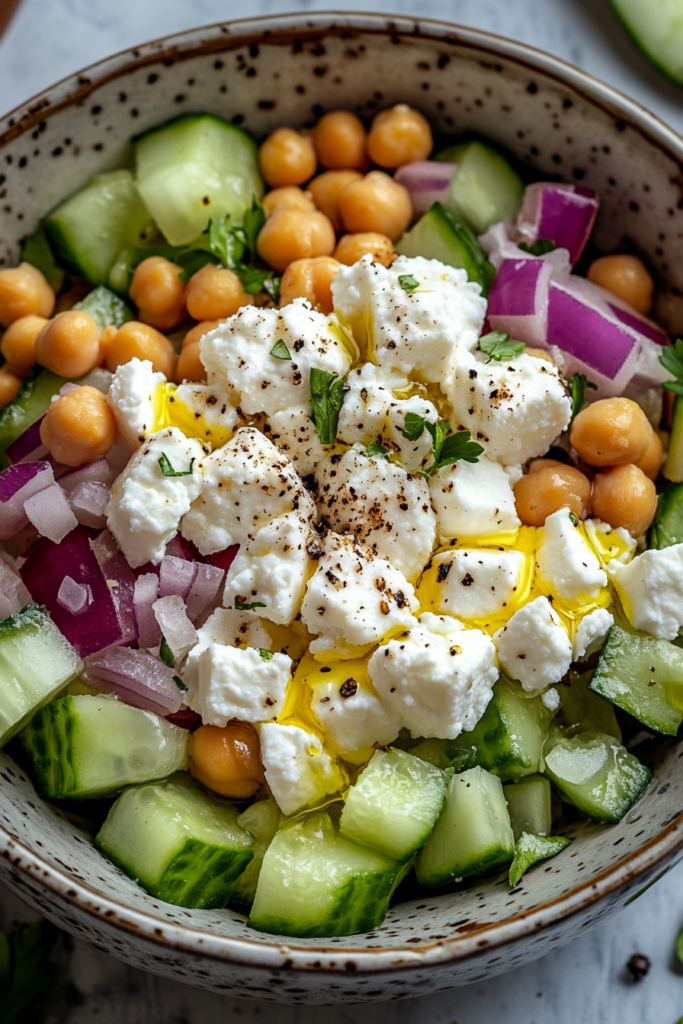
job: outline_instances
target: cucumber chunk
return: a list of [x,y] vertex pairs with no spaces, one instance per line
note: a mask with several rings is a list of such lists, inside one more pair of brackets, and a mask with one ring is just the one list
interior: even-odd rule
[[577,672],[570,670],[568,683],[555,684],[560,696],[560,707],[552,722],[552,733],[568,737],[589,732],[600,732],[612,736],[621,744],[622,736],[613,704],[590,690],[590,685],[593,675],[592,671]]
[[29,235],[22,239],[20,258],[20,262],[26,262],[39,269],[55,292],[60,291],[64,278],[64,273],[55,260],[43,225],[39,224],[37,228]]
[[411,753],[441,768],[452,766],[459,772],[478,766],[498,776],[504,781],[513,781],[541,769],[542,751],[553,712],[547,709],[539,696],[526,694],[519,685],[501,676],[494,686],[492,697],[483,716],[471,732],[463,732],[454,740],[428,739],[411,748]]
[[14,399],[0,411],[0,469],[7,468],[10,464],[5,454],[6,448],[47,411],[53,396],[57,394],[66,380],[35,364],[28,374]]
[[524,188],[523,182],[504,157],[493,148],[479,141],[454,146],[450,152],[449,159],[457,164],[451,183],[447,206],[478,235],[484,232],[493,224],[517,214],[521,204]]
[[319,810],[298,818],[277,832],[264,858],[249,921],[249,927],[273,934],[302,937],[326,937],[346,935],[370,930],[380,925],[384,918],[393,889],[401,876],[404,865],[378,852],[356,844],[339,833],[329,810]]
[[683,27],[680,4],[674,0],[650,0],[646,3],[641,0],[611,0],[612,6],[636,45],[657,68],[679,85],[683,84]]
[[563,837],[551,837],[531,834],[525,831],[516,842],[513,861],[510,868],[509,881],[511,886],[516,886],[528,869],[538,862],[554,857],[571,843],[570,839]]
[[126,303],[107,287],[99,286],[92,291],[81,301],[75,304],[74,309],[85,311],[93,317],[101,331],[108,326],[119,328],[125,323],[133,319],[133,313]]
[[237,824],[238,812],[230,803],[216,799],[199,789],[184,772],[180,772],[167,780],[128,789],[115,802],[95,840],[96,847],[143,888],[158,899],[182,907],[208,909],[225,907],[232,894],[238,879],[253,857],[250,835]]
[[144,134],[134,140],[137,183],[140,193],[168,242],[174,245],[185,245],[206,229],[209,219],[215,222],[229,215],[235,224],[240,224],[245,210],[251,206],[254,196],[260,199],[263,194],[263,184],[258,167],[256,144],[245,131],[221,118],[210,114],[190,114],[182,116]]
[[416,873],[419,884],[431,889],[476,875],[488,874],[508,864],[513,859],[514,837],[501,780],[478,766],[452,778],[441,814],[434,829],[416,858]]
[[586,733],[570,738],[560,738],[545,756],[545,772],[566,800],[590,817],[601,821],[617,823],[638,799],[650,781],[651,773],[613,737],[606,734]]
[[416,224],[400,238],[395,247],[398,253],[410,257],[421,256],[425,258],[438,260],[445,264],[466,270],[470,281],[480,284],[483,295],[487,295],[496,272],[470,228],[439,202],[435,202]]
[[82,671],[83,663],[77,653],[57,628],[44,608],[36,605],[28,605],[0,623],[0,747],[21,730],[36,711]]
[[551,787],[547,779],[540,775],[526,776],[518,782],[504,786],[504,793],[507,803],[515,840],[518,841],[523,833],[529,833],[539,836],[547,836],[550,832],[552,820],[551,803]]
[[397,860],[407,860],[423,844],[431,832],[439,816],[446,793],[448,778],[441,770],[404,751],[393,748],[387,751],[377,750],[353,787],[349,790],[341,817],[340,828],[343,835],[356,842],[373,848]]
[[153,713],[129,706],[110,696],[67,696],[41,708],[20,736],[24,749],[31,756],[39,790],[46,796],[59,799],[83,799],[114,795],[127,786],[164,778],[186,767],[189,733]]
[[656,513],[649,533],[649,547],[661,549],[683,542],[683,484],[670,484],[659,494]]
[[616,624],[610,628],[599,662],[590,684],[590,689],[612,703],[622,708],[655,732],[675,736],[683,718],[683,651],[669,641],[636,634]]
[[683,483],[683,396],[676,396],[673,407],[668,453],[662,474],[669,480],[675,483]]
[[256,801],[237,818],[237,824],[251,835],[253,856],[245,871],[240,876],[232,895],[232,899],[243,904],[252,904],[254,899],[264,857],[267,850],[280,824],[280,810],[272,798]]

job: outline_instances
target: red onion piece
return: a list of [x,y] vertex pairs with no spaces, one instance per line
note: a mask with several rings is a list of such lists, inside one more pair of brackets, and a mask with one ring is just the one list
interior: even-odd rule
[[138,633],[138,644],[140,648],[150,648],[160,645],[161,632],[153,610],[153,606],[158,597],[159,577],[151,572],[140,576],[135,580],[134,595],[134,607]]
[[188,618],[194,622],[211,606],[217,595],[225,577],[225,570],[213,565],[196,563],[196,576],[192,586],[186,598],[186,606]]
[[65,493],[58,483],[53,484],[30,497],[24,502],[24,510],[29,521],[37,528],[41,535],[46,537],[55,543],[60,543],[68,533],[79,524],[71,509]]
[[181,661],[198,639],[197,631],[188,617],[184,601],[178,595],[161,597],[153,604],[153,610],[162,633],[166,640],[177,663]]
[[100,457],[94,461],[70,470],[60,477],[59,482],[70,497],[81,483],[99,483],[110,487],[117,476],[110,468],[106,458]]
[[542,182],[532,184],[526,188],[522,205],[516,221],[516,228],[521,240],[531,245],[539,239],[548,239],[554,242],[556,247],[568,250],[572,266],[576,263],[588,240],[598,211],[599,199],[597,191],[581,186],[561,183]]
[[174,724],[193,733],[202,723],[202,718],[198,713],[189,708],[182,708],[179,711],[165,716],[167,720]]
[[[176,535],[168,544],[165,551],[165,556],[169,556],[191,562],[197,561],[201,560],[201,556],[195,546],[180,535]],[[160,573],[160,564],[154,565],[151,561],[138,567],[134,570],[137,575],[154,573],[158,576]]]
[[7,540],[29,523],[24,507],[26,500],[48,487],[54,484],[54,474],[51,466],[46,460],[10,466],[0,474],[0,540]]
[[178,712],[182,704],[181,692],[173,680],[174,673],[160,661],[145,652],[123,647],[115,647],[88,657],[83,675],[84,679],[96,688],[115,694],[132,706],[151,711],[163,716]]
[[0,621],[32,602],[31,595],[18,575],[13,572],[5,563],[0,560]]
[[195,580],[197,573],[197,567],[196,563],[171,555],[164,555],[159,567],[159,597],[177,595],[185,600]]
[[5,453],[9,462],[13,465],[29,461],[36,461],[46,459],[50,453],[47,448],[42,442],[40,436],[40,429],[44,416],[29,426],[17,439],[7,446]]
[[83,482],[78,485],[70,496],[71,507],[79,523],[95,528],[102,529],[106,526],[106,520],[104,512],[110,497],[110,489],[106,484],[94,482]]
[[449,195],[451,180],[458,164],[436,161],[419,161],[403,165],[395,173],[395,180],[407,188],[410,193],[415,216],[419,217],[430,209],[434,202],[446,203]]
[[239,545],[233,545],[228,548],[205,557],[205,563],[222,569],[227,573],[239,550]]
[[78,583],[69,576],[65,576],[57,594],[57,600],[60,606],[75,616],[83,614],[92,603],[93,599],[91,589],[89,585],[83,585]]

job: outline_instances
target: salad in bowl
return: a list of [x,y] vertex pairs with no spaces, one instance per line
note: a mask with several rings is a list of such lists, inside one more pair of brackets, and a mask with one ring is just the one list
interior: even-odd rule
[[47,214],[24,243],[20,266],[0,271],[0,401],[0,742],[29,767],[41,795],[97,818],[95,847],[154,897],[182,907],[242,909],[254,929],[283,936],[326,937],[368,931],[382,924],[390,900],[506,872],[513,887],[527,870],[568,847],[567,826],[581,816],[608,824],[620,821],[649,785],[651,771],[637,758],[638,739],[677,734],[683,712],[683,347],[649,318],[655,284],[639,257],[622,253],[591,259],[591,233],[600,198],[592,189],[550,181],[525,182],[506,156],[478,138],[435,147],[429,123],[418,111],[400,103],[365,124],[347,110],[324,114],[310,130],[280,127],[258,146],[246,131],[210,113],[183,116],[134,138],[132,164],[97,176]]

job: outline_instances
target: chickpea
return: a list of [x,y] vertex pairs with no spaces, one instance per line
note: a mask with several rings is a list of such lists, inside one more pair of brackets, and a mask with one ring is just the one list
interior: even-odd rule
[[11,371],[6,367],[0,368],[0,408],[3,408],[13,400],[22,384],[22,379],[18,375]]
[[188,752],[190,773],[207,788],[221,795],[234,799],[244,799],[253,795],[264,781],[259,752],[259,741],[255,730],[250,724],[234,721],[223,728],[211,725],[202,725],[190,736]]
[[259,232],[257,243],[258,255],[270,266],[281,273],[289,264],[297,260],[322,256],[331,256],[335,246],[335,235],[333,226],[325,215],[319,212],[311,213],[289,208],[278,209]]
[[621,254],[601,257],[595,260],[588,269],[587,276],[589,280],[626,302],[640,313],[647,315],[652,307],[654,283],[652,278],[641,260],[637,256]]
[[657,479],[661,470],[663,461],[663,447],[661,439],[657,431],[653,430],[652,437],[650,445],[642,457],[635,465],[650,479],[654,481]]
[[289,304],[294,298],[301,297],[308,299],[311,304],[325,314],[331,313],[333,306],[331,288],[331,281],[338,271],[341,263],[327,255],[310,259],[299,260],[289,264],[282,278],[280,293],[280,307]]
[[335,249],[334,256],[339,262],[345,265],[352,265],[366,255],[371,254],[374,261],[388,267],[396,255],[394,249],[393,242],[385,235],[374,232],[360,232],[353,234],[346,234],[341,237]]
[[249,301],[238,276],[233,270],[208,264],[191,277],[187,287],[186,297],[187,311],[192,318],[199,321],[228,318]]
[[188,331],[183,340],[182,347],[185,348],[196,342],[199,342],[204,335],[226,321],[223,319],[212,319],[200,322]]
[[132,279],[129,293],[132,300],[137,306],[140,321],[146,323],[163,331],[172,329],[185,319],[185,287],[179,278],[182,268],[162,256],[151,256],[144,260],[137,266]]
[[48,321],[43,317],[31,314],[14,321],[7,329],[2,338],[0,349],[5,359],[15,373],[22,377],[27,375],[35,361],[35,344],[37,336]]
[[599,467],[621,465],[637,462],[644,456],[651,442],[653,430],[645,414],[634,401],[620,397],[597,400],[581,410],[575,418],[570,435],[571,443],[584,461],[590,465]]
[[270,190],[265,196],[262,204],[266,217],[270,217],[278,206],[303,210],[307,212],[315,212],[316,204],[308,191],[302,189],[296,186],[284,186]]
[[116,433],[116,422],[105,396],[94,387],[84,386],[69,391],[50,405],[40,427],[40,439],[58,462],[74,467],[87,463],[109,452],[114,442]]
[[539,458],[530,463],[528,471],[529,475],[532,475],[552,467],[565,467],[567,464],[554,459],[546,458]]
[[543,466],[524,476],[514,485],[514,490],[517,513],[523,524],[538,527],[543,526],[547,517],[562,508],[568,508],[578,517],[583,518],[590,508],[591,485],[587,478],[577,469],[551,460],[542,460],[552,464],[547,467]]
[[640,537],[647,529],[653,520],[657,505],[657,495],[654,483],[635,465],[630,464],[613,467],[597,474],[593,482],[592,497],[593,514],[614,528],[624,527],[633,537]]
[[363,232],[376,232],[388,236],[392,241],[398,239],[409,226],[413,214],[412,203],[408,190],[382,171],[372,171],[360,181],[353,182],[344,189],[339,198],[339,210],[345,230],[350,233]]
[[263,143],[259,152],[260,167],[265,181],[272,187],[303,184],[316,173],[317,159],[312,138],[289,128],[278,128]]
[[329,170],[317,176],[309,183],[308,187],[317,208],[323,212],[331,221],[337,233],[343,228],[339,211],[339,197],[346,186],[354,182],[361,181],[364,175],[355,170]]
[[179,384],[185,381],[198,382],[205,382],[207,375],[206,370],[201,361],[200,356],[199,342],[196,341],[188,345],[184,346],[177,360],[174,376],[174,381]]
[[94,318],[85,311],[72,310],[61,313],[46,323],[37,336],[35,342],[35,360],[58,376],[73,378],[82,376],[100,363],[100,330]]
[[163,372],[168,379],[172,379],[175,362],[175,351],[170,341],[152,326],[136,321],[129,321],[118,330],[107,346],[105,358],[105,366],[111,372],[115,372],[118,366],[125,364],[135,357],[151,361],[154,370]]
[[15,320],[30,315],[36,315],[48,318],[53,314],[56,298],[54,292],[41,272],[30,264],[25,262],[14,268],[0,270],[0,324],[6,328]]
[[432,151],[433,145],[432,133],[429,124],[422,114],[405,104],[399,104],[388,110],[380,113],[374,118],[367,140],[367,150],[372,161],[382,167],[394,169],[408,163],[426,160]]
[[313,130],[313,140],[319,164],[325,168],[338,169],[362,169],[368,164],[365,150],[366,138],[366,131],[360,119],[350,111],[334,111],[323,115]]
[[107,325],[102,331],[100,335],[100,365],[106,365],[107,352],[110,344],[118,332],[118,328],[112,325]]

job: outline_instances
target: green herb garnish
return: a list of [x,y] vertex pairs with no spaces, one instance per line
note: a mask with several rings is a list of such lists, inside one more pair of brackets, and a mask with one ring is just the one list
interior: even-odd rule
[[187,687],[182,680],[178,675],[174,675],[173,680],[178,688],[178,689],[182,691],[186,691]]
[[415,413],[408,412],[405,417],[404,427],[401,434],[410,441],[417,441],[423,435],[425,427],[425,417]]
[[253,260],[257,258],[257,242],[258,236],[266,221],[266,217],[262,203],[258,198],[254,197],[252,203],[252,207],[245,211],[243,216],[242,229],[250,259]]
[[587,380],[586,375],[578,373],[573,375],[569,384],[572,402],[571,411],[571,418],[567,429],[570,429],[573,422],[576,416],[583,407],[585,400],[585,392],[587,387],[597,390],[597,384]]
[[334,373],[322,370],[316,367],[312,367],[310,373],[310,395],[313,408],[313,419],[319,439],[322,445],[330,446],[336,444],[336,438],[339,414],[343,403],[345,386],[344,381]]
[[549,239],[539,239],[530,245],[528,243],[522,242],[518,243],[518,248],[532,255],[539,257],[556,249],[555,243]]
[[675,379],[672,381],[667,381],[662,384],[663,388],[679,396],[683,396],[683,340],[678,337],[673,346],[664,347],[662,353],[659,357],[659,361],[665,369],[673,375]]
[[274,357],[280,360],[291,360],[292,357],[284,341],[280,338],[275,344],[271,350],[270,354]]
[[526,346],[525,343],[518,341],[510,341],[508,333],[500,330],[495,330],[479,338],[479,347],[481,351],[489,357],[489,362],[492,360],[498,361],[511,359],[522,353]]
[[414,276],[407,274],[409,275],[399,275],[398,280],[399,284],[407,294],[410,294],[420,287],[420,283]]
[[175,660],[169,645],[164,635],[162,635],[160,644],[159,655],[160,659],[168,668],[175,668]]
[[266,607],[264,603],[258,602],[247,603],[243,602],[238,598],[235,598],[235,610],[243,610],[250,611],[259,608]]
[[391,451],[379,442],[372,442],[364,449],[363,454],[367,457],[371,457],[376,456],[389,458],[391,454]]
[[261,657],[264,661],[269,661],[273,659],[272,653],[268,651],[263,649],[259,649],[259,653]]
[[194,458],[190,459],[190,464],[188,470],[174,470],[170,461],[164,452],[158,460],[163,475],[170,478],[192,475],[193,469]]
[[450,426],[448,422],[440,420],[432,424],[422,416],[407,412],[402,435],[412,442],[418,440],[426,429],[431,436],[434,460],[433,464],[425,470],[418,470],[421,476],[428,477],[439,469],[460,460],[476,463],[484,450],[482,446],[476,442],[471,441],[471,432],[464,429],[449,435]]

